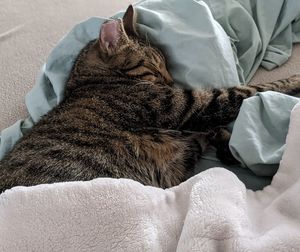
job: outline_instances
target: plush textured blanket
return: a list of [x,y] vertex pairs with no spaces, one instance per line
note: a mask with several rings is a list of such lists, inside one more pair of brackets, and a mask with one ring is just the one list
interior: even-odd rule
[[[285,117],[278,148],[284,154],[279,169],[273,179],[272,184],[261,191],[254,192],[246,189],[244,185],[233,173],[221,168],[214,168],[193,177],[179,186],[166,190],[144,186],[131,180],[99,179],[87,182],[77,182],[29,187],[17,187],[0,195],[0,251],[167,251],[297,251],[300,247],[300,207],[297,200],[300,188],[298,160],[300,113],[300,105],[296,106],[289,121],[290,110],[296,101],[289,101]],[[264,1],[265,5],[260,1],[230,1],[221,0],[200,2],[187,0],[183,7],[180,1],[161,1],[165,4],[169,3],[171,7],[181,6],[179,16],[185,13],[187,6],[193,7],[193,12],[199,10],[206,18],[203,22],[210,21],[209,26],[204,26],[206,32],[200,35],[206,39],[214,38],[214,45],[227,45],[220,52],[226,65],[226,54],[232,51],[224,34],[215,20],[222,24],[227,33],[233,38],[243,37],[250,30],[265,42],[256,44],[248,44],[243,40],[232,41],[239,54],[235,54],[239,59],[237,69],[230,69],[234,76],[226,76],[230,71],[219,70],[221,80],[237,77],[236,71],[247,80],[265,57],[266,68],[282,64],[289,55],[292,42],[299,41],[299,20],[298,11],[299,1]],[[63,82],[67,75],[71,64],[81,47],[91,38],[97,35],[101,19],[93,18],[74,28],[70,34],[75,43],[71,45],[63,40],[53,52],[42,70],[37,85],[27,98],[27,105],[32,118],[20,121],[1,135],[2,156],[39,117],[55,106],[63,98]],[[161,15],[151,11],[148,4],[162,2],[156,0],[147,2],[141,10],[149,16],[148,22],[154,17],[157,25],[161,25],[162,16],[169,17],[173,15],[163,10]],[[266,108],[265,113],[270,112],[270,105],[274,101],[258,96],[258,103],[252,107],[254,113],[256,107],[262,112],[261,108]],[[254,29],[235,30],[240,19],[247,20],[246,26]],[[141,28],[150,33],[157,31],[145,23]],[[263,19],[269,7],[271,8],[272,19]],[[288,125],[289,131],[285,147],[283,146]],[[223,13],[229,13],[229,19],[222,17]],[[255,28],[253,20],[259,21],[259,25]],[[245,72],[241,72],[243,64],[247,67]],[[57,57],[65,60],[57,64]],[[175,26],[175,32],[184,22]],[[181,75],[190,79],[191,75]],[[194,21],[201,23],[197,17]],[[281,159],[281,154],[275,158]],[[201,36],[195,32],[196,37]],[[221,82],[225,85],[230,83]]]
[[279,169],[270,185],[261,191],[254,192],[246,189],[233,173],[221,168],[214,168],[197,175],[178,186],[167,190],[144,186],[136,182],[124,179],[98,179],[88,182],[63,183],[50,185],[41,185],[27,188],[19,186],[0,195],[0,251],[139,251],[221,251],[225,252],[242,251],[300,251],[300,207],[299,203],[300,179],[299,158],[300,128],[300,102],[292,112],[286,147]]
[[[284,127],[279,127],[281,138],[277,142],[278,152],[271,153],[279,162],[284,151],[280,167],[271,184],[262,191],[254,192],[246,189],[243,183],[232,173],[223,169],[215,168],[199,174],[177,187],[166,190],[143,186],[131,180],[98,179],[88,182],[65,183],[24,188],[20,187],[9,190],[0,196],[0,251],[110,251],[114,250],[131,251],[225,251],[290,251],[299,249],[300,245],[300,209],[297,200],[300,188],[297,149],[300,136],[298,131],[300,124],[300,104],[295,108],[289,121],[290,110],[297,101],[283,98],[284,102],[280,102],[287,117],[279,116]],[[140,2],[140,12],[145,14],[140,21],[141,29],[163,47],[169,40],[177,42],[165,49],[173,56],[173,72],[178,65],[182,71],[178,76],[177,81],[194,87],[197,71],[190,71],[185,66],[193,59],[197,65],[192,65],[204,72],[212,72],[206,67],[213,66],[215,61],[219,60],[220,67],[214,76],[204,75],[199,80],[204,86],[211,81],[222,86],[233,84],[238,77],[247,81],[253,74],[261,62],[269,68],[282,64],[289,57],[292,43],[299,41],[299,1],[264,1],[266,5],[259,1],[186,1],[181,9],[182,1],[152,1]],[[0,150],[2,157],[31,125],[63,99],[63,85],[74,59],[79,51],[88,40],[96,37],[103,19],[93,18],[74,28],[54,50],[43,68],[37,85],[27,97],[27,104],[31,117],[18,123],[2,132]],[[255,106],[259,112],[274,113],[273,101],[260,95]],[[195,50],[204,53],[195,57],[187,57],[188,61],[179,62],[183,55],[176,53],[176,48],[185,45],[192,55]],[[189,42],[179,39],[185,36],[173,36],[183,28],[189,29]],[[207,50],[190,48],[202,39],[206,41]],[[254,169],[262,175],[273,174],[275,170],[264,170]],[[257,168],[257,160],[242,160],[249,163]],[[223,28],[232,39],[233,52]],[[248,38],[255,38],[256,44],[246,43]],[[284,141],[289,124],[289,134],[284,149]],[[240,135],[245,136],[243,131],[235,131],[238,140]],[[248,132],[257,133],[256,124]],[[234,26],[242,20],[246,23],[240,26]],[[209,57],[214,49],[217,57]],[[166,12],[171,8],[181,11]],[[263,147],[264,138],[258,141]],[[238,129],[245,130],[244,123]],[[252,116],[258,115],[254,108]],[[212,60],[211,64],[207,64],[207,59]],[[272,94],[273,100],[280,101]],[[170,21],[173,17],[177,25]],[[238,61],[234,62],[234,54]],[[155,28],[150,25],[155,22]],[[268,148],[263,154],[268,154]],[[159,9],[157,3],[162,4]],[[237,27],[244,27],[241,31]]]
[[[171,0],[163,1],[141,1],[137,4],[139,28],[141,33],[163,49],[168,56],[169,68],[177,83],[195,88],[208,87],[227,87],[250,78],[261,62],[267,62],[273,66],[282,64],[290,54],[292,42],[299,41],[300,26],[299,28],[300,7],[299,2],[276,2],[272,7],[272,11],[267,8],[268,6],[254,0],[250,4],[249,0],[231,1],[220,0],[216,1]],[[21,120],[1,132],[0,147],[0,159],[11,149],[16,141],[43,115],[63,100],[64,85],[74,60],[79,51],[88,41],[97,37],[100,25],[104,20],[100,18],[91,18],[75,27],[53,50],[41,71],[36,85],[26,98],[26,104],[30,117],[25,120]],[[249,187],[254,189],[261,188],[270,181],[264,177],[258,178],[250,171],[241,170],[237,167],[228,167],[240,177]],[[198,167],[197,172],[210,167],[221,165],[215,158],[208,155]],[[239,133],[239,128],[248,127],[247,123],[241,123],[237,129]],[[261,162],[256,154],[251,162]],[[239,30],[239,23],[243,21],[243,29]],[[284,13],[288,13],[289,19],[282,17]],[[274,171],[278,166],[278,157],[275,163]],[[259,130],[255,124],[253,131]],[[123,16],[121,12],[114,17]],[[247,57],[250,55],[257,55],[253,58]],[[270,17],[263,20],[263,16]],[[231,44],[227,34],[231,37]],[[279,22],[275,22],[277,16]],[[249,29],[253,33],[247,33]],[[246,148],[244,153],[249,152]],[[273,55],[270,59],[269,55]]]

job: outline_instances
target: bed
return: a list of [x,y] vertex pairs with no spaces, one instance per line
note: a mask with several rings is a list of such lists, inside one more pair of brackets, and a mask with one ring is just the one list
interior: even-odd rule
[[[225,247],[227,251],[238,251],[244,249],[251,251],[290,251],[300,247],[299,218],[300,208],[296,202],[300,174],[297,170],[297,155],[295,149],[300,139],[297,130],[299,126],[299,104],[293,108],[285,152],[271,185],[260,191],[247,190],[244,184],[231,172],[220,168],[208,169],[177,187],[167,190],[143,186],[138,183],[127,180],[98,179],[88,182],[65,183],[54,185],[43,185],[30,188],[17,187],[0,196],[0,251],[26,251],[30,249],[38,251],[60,251],[64,248],[69,251],[100,251],[124,250],[131,251],[186,251],[194,250],[214,251]],[[0,52],[1,56],[0,73],[0,131],[6,128],[18,120],[26,118],[28,114],[24,101],[24,97],[38,80],[37,73],[62,36],[77,23],[92,16],[111,16],[128,5],[129,1],[108,2],[104,1],[33,1],[26,3],[5,0],[0,3],[1,20],[0,25]],[[294,44],[292,55],[286,63],[270,71],[260,68],[251,79],[250,83],[270,82],[300,73],[300,45]],[[264,182],[259,182],[259,178],[252,176],[255,190],[261,187]],[[246,184],[249,176],[242,173],[238,174]],[[206,1],[205,6],[212,8],[213,1]],[[211,163],[207,168],[217,166]],[[219,14],[215,10],[214,17]]]

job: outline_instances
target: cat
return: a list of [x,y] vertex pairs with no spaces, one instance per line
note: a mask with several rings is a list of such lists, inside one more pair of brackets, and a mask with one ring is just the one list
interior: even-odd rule
[[236,118],[243,100],[262,91],[271,90],[293,95],[300,91],[300,76],[294,76],[287,79],[270,83],[209,90],[184,90],[174,86],[174,82],[167,69],[165,58],[159,49],[149,45],[136,31],[136,12],[130,4],[122,19],[110,20],[102,24],[98,39],[89,42],[78,55],[66,84],[65,100],[46,115],[17,143],[13,149],[0,163],[0,192],[18,185],[29,186],[38,184],[81,180],[85,181],[100,177],[126,178],[135,180],[143,184],[164,188],[175,186],[188,178],[193,171],[195,164],[207,146],[212,145],[216,147],[218,157],[224,162],[232,163],[236,162],[229,152],[228,143],[231,134],[225,130],[225,126]]

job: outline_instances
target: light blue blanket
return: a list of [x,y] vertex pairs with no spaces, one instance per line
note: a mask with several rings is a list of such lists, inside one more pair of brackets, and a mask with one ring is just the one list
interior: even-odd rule
[[[208,0],[202,1],[184,0],[149,0],[137,2],[139,31],[153,43],[162,48],[166,54],[170,71],[178,85],[191,88],[216,87],[228,87],[240,83],[248,82],[260,64],[269,69],[282,64],[287,60],[291,53],[292,43],[300,41],[300,1],[296,0],[267,0],[261,1],[251,0]],[[26,95],[26,105],[31,117],[20,121],[1,132],[0,153],[0,159],[10,150],[18,139],[28,130],[45,114],[62,101],[64,93],[64,85],[76,56],[89,40],[97,38],[101,23],[106,19],[100,18],[92,18],[75,26],[59,43],[53,50],[42,68],[36,86]],[[234,129],[231,145],[243,134],[238,130],[253,127],[251,132],[261,132],[261,125],[248,125],[243,119]],[[281,117],[281,108],[285,112],[291,109],[291,103],[287,106],[281,103],[276,109],[265,111],[276,121],[276,115]],[[240,159],[244,161],[245,165],[251,167],[259,158],[256,154],[251,156],[251,165],[241,157],[249,155],[247,148],[249,141],[246,142],[242,153],[238,153]],[[276,140],[276,146],[283,146],[284,137]],[[255,144],[261,145],[259,136],[253,136]],[[121,12],[114,17],[123,16]],[[261,111],[265,109],[264,105],[260,107]],[[267,123],[265,127],[273,126]],[[264,151],[258,155],[265,155]],[[286,128],[281,131],[285,134]]]
[[291,54],[293,43],[300,42],[300,0],[204,0],[209,6],[215,19],[220,23],[223,28],[233,41],[233,46],[238,59],[238,67],[240,79],[248,83],[260,65],[269,70],[281,65],[288,60]]
[[286,138],[288,130],[290,118],[290,114],[293,108],[300,100],[297,98],[279,93],[269,91],[261,93],[244,101],[237,119],[236,119],[230,142],[230,148],[234,156],[241,161],[244,166],[252,170],[256,175],[263,176],[273,176],[277,170],[284,151]]

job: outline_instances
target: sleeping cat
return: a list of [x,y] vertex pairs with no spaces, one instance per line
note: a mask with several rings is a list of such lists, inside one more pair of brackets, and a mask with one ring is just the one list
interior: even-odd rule
[[294,76],[287,79],[266,84],[233,87],[228,89],[194,90],[185,90],[175,87],[167,68],[164,56],[158,49],[149,45],[138,35],[135,26],[135,11],[130,5],[123,18],[103,23],[98,39],[90,42],[80,53],[74,65],[67,82],[64,101],[40,120],[15,146],[11,152],[0,162],[0,192],[18,185],[29,186],[39,184],[67,181],[88,180],[100,177],[127,178],[138,181],[145,185],[150,185],[165,188],[177,185],[188,177],[201,154],[208,145],[215,145],[220,160],[228,163],[235,162],[228,148],[229,134],[223,127],[236,118],[243,100],[253,95],[258,91],[272,90],[288,94],[294,94],[300,91],[300,76]]

